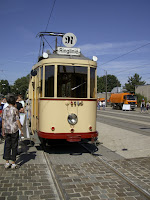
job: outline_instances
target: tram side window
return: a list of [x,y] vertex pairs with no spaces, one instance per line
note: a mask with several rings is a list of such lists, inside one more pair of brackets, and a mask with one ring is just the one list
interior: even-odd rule
[[73,66],[65,66],[59,65],[58,67],[57,84],[57,89],[58,97],[70,97],[83,98],[87,98],[87,67]]
[[40,88],[41,86],[40,93],[40,97],[42,97],[43,84],[43,67],[41,67],[41,84]]
[[90,68],[90,98],[95,98],[95,91],[96,93],[95,88],[95,68]]
[[50,65],[52,66],[45,66],[45,97],[54,97],[54,65]]

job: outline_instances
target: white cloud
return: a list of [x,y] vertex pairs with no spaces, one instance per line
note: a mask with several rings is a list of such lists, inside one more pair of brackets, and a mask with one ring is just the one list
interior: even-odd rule
[[[133,50],[139,47],[148,43],[150,43],[150,41],[130,41],[132,42],[127,42],[111,43],[107,43],[91,44],[87,44],[79,46],[80,47],[83,54],[87,56],[98,55],[96,56],[109,55],[121,55]],[[147,50],[146,46],[145,48],[141,48],[143,52],[144,51]],[[140,49],[134,52],[136,52],[136,53],[140,51]]]

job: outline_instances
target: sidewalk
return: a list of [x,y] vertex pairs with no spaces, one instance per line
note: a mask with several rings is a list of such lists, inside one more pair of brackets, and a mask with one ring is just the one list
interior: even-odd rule
[[98,122],[97,123],[97,129],[99,133],[99,135],[98,139],[102,145],[103,146],[107,148],[107,151],[111,151],[125,158],[131,158],[146,157],[150,157],[150,137],[148,136],[143,135],[127,130],[115,127],[105,124]]

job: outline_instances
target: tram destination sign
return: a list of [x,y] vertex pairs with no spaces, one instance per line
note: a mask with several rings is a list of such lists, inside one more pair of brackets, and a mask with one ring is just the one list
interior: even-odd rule
[[61,47],[57,47],[57,54],[62,55],[72,55],[79,56],[80,54],[80,48],[75,48]]

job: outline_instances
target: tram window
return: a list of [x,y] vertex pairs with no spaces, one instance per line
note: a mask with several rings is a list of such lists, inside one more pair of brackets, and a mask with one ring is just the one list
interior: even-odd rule
[[70,97],[83,98],[87,98],[87,67],[73,66],[65,66],[59,65],[58,67],[57,84],[57,89],[58,97]]
[[90,68],[90,98],[95,98],[95,68]]
[[53,65],[51,66],[45,66],[45,97],[54,97],[54,66]]
[[40,91],[40,97],[42,97],[42,93],[43,83],[43,67],[41,67],[41,78]]

